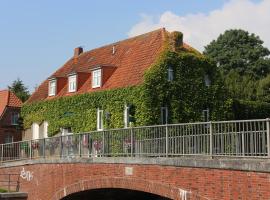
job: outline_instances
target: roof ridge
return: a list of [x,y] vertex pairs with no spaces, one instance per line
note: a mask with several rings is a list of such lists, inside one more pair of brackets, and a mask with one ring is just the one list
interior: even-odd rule
[[[109,44],[106,44],[102,46],[91,49],[80,54],[79,57],[87,53],[98,50],[99,49],[105,48],[109,46],[117,44],[121,42],[130,41],[128,40],[136,39],[140,37],[143,37],[149,34],[153,34],[153,33],[161,31],[162,35],[162,39],[165,39],[165,36],[164,38],[166,31],[165,27],[161,28],[148,32],[138,35],[125,39],[116,41]],[[74,58],[72,56],[72,58],[70,60]]]

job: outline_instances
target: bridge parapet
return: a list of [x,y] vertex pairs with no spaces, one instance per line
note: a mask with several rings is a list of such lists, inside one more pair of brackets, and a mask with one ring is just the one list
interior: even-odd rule
[[68,158],[83,157],[87,158],[92,157],[166,157],[193,156],[201,156],[234,158],[270,158],[270,119],[261,119],[259,120],[225,121],[217,122],[190,123],[140,127],[89,132],[64,136],[47,138],[36,140],[25,141],[0,145],[0,154],[1,162],[20,160],[28,160],[40,158]]

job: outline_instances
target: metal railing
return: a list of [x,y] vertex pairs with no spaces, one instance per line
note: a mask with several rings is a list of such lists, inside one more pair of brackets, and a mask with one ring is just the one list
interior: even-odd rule
[[249,157],[270,158],[270,119],[261,119],[259,120],[224,121],[218,122],[188,123],[140,127],[99,131],[56,137],[5,144],[0,145],[0,150],[1,162],[28,159],[62,157],[63,158],[82,157],[105,157],[122,156],[131,157],[135,156],[162,157],[187,156],[196,155],[238,157]]
[[1,190],[3,190],[9,192],[18,192],[20,188],[20,175],[18,174],[0,174],[0,186]]

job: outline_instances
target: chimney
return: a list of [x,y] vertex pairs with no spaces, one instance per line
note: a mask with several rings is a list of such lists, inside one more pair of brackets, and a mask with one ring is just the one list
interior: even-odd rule
[[83,48],[82,47],[78,47],[74,49],[74,57],[78,57],[82,52],[83,54]]
[[172,47],[174,51],[176,51],[182,48],[183,46],[183,34],[181,32],[175,31],[170,34],[170,39],[171,47]]

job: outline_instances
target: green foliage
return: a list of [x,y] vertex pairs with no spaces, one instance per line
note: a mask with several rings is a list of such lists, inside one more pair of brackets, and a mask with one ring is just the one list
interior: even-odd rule
[[19,99],[21,99],[22,102],[25,102],[30,96],[30,94],[27,88],[24,84],[21,79],[18,78],[17,80],[13,81],[14,82],[10,85],[12,86],[8,86],[9,90],[13,92]]
[[222,34],[215,40],[214,40],[208,45],[205,48],[204,54],[208,56],[214,60],[219,65],[221,70],[226,74],[233,70],[241,75],[248,74],[257,78],[261,78],[266,76],[270,71],[270,60],[266,56],[270,55],[270,52],[267,48],[263,47],[263,41],[257,36],[253,34],[249,34],[247,31],[241,30],[228,30],[223,34]]
[[[166,105],[169,109],[169,122],[174,123],[196,121],[202,121],[202,110],[209,108],[212,112],[212,116],[215,118],[225,117],[217,114],[223,107],[216,108],[221,105],[224,100],[224,96],[220,95],[223,90],[221,85],[218,81],[218,73],[215,66],[207,59],[203,56],[187,52],[176,52],[166,51],[155,65],[145,75],[145,82],[146,106],[152,112],[149,124],[155,124],[160,123],[160,108]],[[174,74],[173,81],[168,81],[168,69],[172,67]],[[205,86],[205,81],[204,79],[206,74],[209,76],[212,83],[209,88]]]
[[258,85],[258,82],[252,76],[248,75],[241,75],[235,71],[230,71],[226,77],[225,75],[225,79],[224,81],[225,85],[228,90],[230,97],[234,99],[251,100],[256,100],[257,96],[256,93]]
[[0,193],[7,193],[8,191],[6,189],[0,188]]
[[266,78],[262,79],[258,82],[257,95],[259,100],[270,103],[270,73]]
[[[49,124],[49,132],[51,136],[58,132],[61,127],[71,127],[73,132],[84,132],[96,129],[97,120],[96,122],[97,108],[104,110],[104,116],[105,128],[116,128],[123,127],[123,113],[125,104],[131,104],[135,106],[136,110],[135,115],[136,121],[136,125],[144,125],[149,115],[146,109],[143,101],[144,97],[141,87],[130,87],[128,88],[118,89],[98,92],[61,98],[37,103],[24,105],[22,109],[22,115],[24,118],[24,124],[25,128],[29,128],[33,122],[41,123],[43,121],[47,121]],[[105,120],[105,113],[110,112],[110,120]]]
[[270,103],[255,101],[235,101],[233,106],[234,118],[237,119],[262,119],[269,118],[270,108]]

